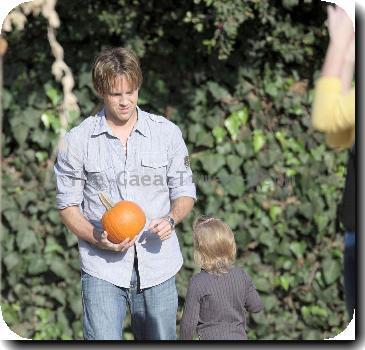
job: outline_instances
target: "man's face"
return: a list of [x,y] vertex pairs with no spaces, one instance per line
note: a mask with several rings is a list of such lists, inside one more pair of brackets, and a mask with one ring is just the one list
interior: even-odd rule
[[136,108],[138,97],[138,89],[133,90],[133,88],[124,75],[120,75],[115,79],[115,83],[110,92],[104,95],[103,98],[106,111],[106,116],[110,119],[117,123],[124,123],[128,121],[136,112]]

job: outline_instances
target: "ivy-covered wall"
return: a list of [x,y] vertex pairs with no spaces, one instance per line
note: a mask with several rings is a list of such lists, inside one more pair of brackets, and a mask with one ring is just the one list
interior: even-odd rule
[[[56,9],[61,21],[56,37],[64,49],[65,61],[72,70],[76,83],[74,90],[80,107],[80,116],[70,120],[69,129],[95,111],[99,102],[91,87],[90,70],[94,56],[105,46],[127,46],[133,48],[141,59],[144,77],[139,104],[145,110],[166,116],[180,126],[189,149],[199,198],[193,213],[178,228],[185,263],[177,278],[179,297],[178,325],[180,320],[188,280],[197,270],[193,263],[191,226],[197,213],[213,214],[225,220],[234,230],[238,246],[237,265],[242,266],[252,276],[265,304],[265,310],[248,318],[248,339],[304,339],[319,340],[335,336],[347,326],[342,287],[342,233],[336,222],[336,212],[344,182],[346,152],[336,153],[324,145],[322,136],[310,127],[310,116],[314,81],[320,70],[328,40],[324,4],[316,0],[249,1],[231,0],[143,1],[139,0],[85,1],[58,0]],[[10,46],[4,58],[4,111],[2,153],[1,306],[4,318],[13,331],[22,336],[35,339],[82,339],[81,318],[82,314],[77,243],[75,236],[61,224],[56,207],[52,157],[61,129],[59,110],[63,90],[51,74],[53,59],[47,38],[47,23],[43,17],[29,15],[24,29],[4,33]],[[133,339],[128,318],[124,338]]]

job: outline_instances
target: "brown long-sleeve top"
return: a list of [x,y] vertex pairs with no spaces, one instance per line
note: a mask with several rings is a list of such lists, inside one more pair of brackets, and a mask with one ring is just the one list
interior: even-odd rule
[[195,331],[201,340],[243,340],[247,339],[246,330],[246,311],[251,312],[258,312],[262,310],[263,305],[259,296],[251,279],[241,268],[235,267],[231,267],[228,272],[220,275],[216,275],[202,271],[191,278],[189,283],[185,302],[184,311],[180,326],[180,339],[187,340],[192,340]]

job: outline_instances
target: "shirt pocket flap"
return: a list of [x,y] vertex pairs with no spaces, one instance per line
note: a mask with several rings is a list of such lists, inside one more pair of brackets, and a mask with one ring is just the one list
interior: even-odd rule
[[111,169],[111,168],[110,164],[109,166],[104,164],[94,163],[85,163],[84,168],[85,166],[85,170],[89,173],[99,173],[107,171]]
[[143,166],[151,168],[160,168],[166,166],[167,166],[168,162],[166,155],[160,154],[144,154],[146,155],[142,155],[141,160],[142,167]]

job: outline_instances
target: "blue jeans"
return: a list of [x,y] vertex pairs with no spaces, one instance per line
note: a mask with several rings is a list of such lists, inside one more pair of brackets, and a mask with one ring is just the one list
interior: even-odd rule
[[345,298],[347,310],[350,319],[352,319],[353,313],[356,303],[356,272],[357,268],[356,263],[356,251],[355,232],[346,232],[344,240],[344,282]]
[[82,302],[83,304],[83,325],[84,339],[89,340],[122,340],[123,323],[126,313],[127,305],[131,313],[131,325],[135,340],[176,340],[176,317],[178,302],[178,297],[175,282],[175,276],[164,282],[156,286],[141,290],[139,288],[139,282],[138,269],[134,267],[130,284],[130,288],[125,288],[119,287],[81,271]]

